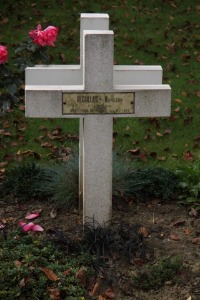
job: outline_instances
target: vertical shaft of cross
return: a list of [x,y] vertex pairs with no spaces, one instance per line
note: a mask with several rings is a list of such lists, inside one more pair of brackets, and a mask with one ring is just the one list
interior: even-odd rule
[[[112,138],[113,128],[112,130],[113,119],[111,115],[89,115],[84,118],[83,133],[83,170],[84,174],[83,185],[83,218],[84,222],[93,218],[101,225],[102,225],[111,218],[112,212]],[[84,33],[84,42],[83,63],[85,92],[109,92],[113,90],[113,31],[86,31]]]
[[[99,14],[95,13],[91,14],[86,13],[82,14],[81,13],[80,34],[80,65],[82,73],[83,71],[83,31],[86,30],[108,30],[109,28],[109,18],[108,14]],[[79,213],[81,213],[83,209],[83,118],[80,118],[79,121]]]

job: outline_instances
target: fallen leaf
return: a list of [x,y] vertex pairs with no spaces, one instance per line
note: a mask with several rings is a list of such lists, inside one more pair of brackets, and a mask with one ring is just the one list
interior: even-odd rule
[[48,292],[49,292],[50,299],[56,300],[60,300],[61,299],[60,296],[60,290],[57,288],[48,288]]
[[63,275],[67,276],[71,273],[71,269],[70,269],[63,271]]
[[165,161],[167,159],[164,155],[163,157],[158,157],[157,160],[161,161]]
[[57,217],[57,209],[55,208],[53,208],[50,213],[50,217],[54,219],[55,218]]
[[157,131],[156,136],[161,137],[163,136],[163,134],[158,132]]
[[25,287],[28,281],[28,279],[27,278],[23,278],[20,282],[19,284],[20,288]]
[[21,267],[22,263],[23,262],[21,262],[17,260],[17,261],[14,262],[16,267]]
[[185,236],[186,235],[190,235],[192,231],[190,228],[185,228],[184,231]]
[[105,293],[106,299],[114,299],[115,295],[114,297],[114,292],[112,288],[108,288],[110,289],[107,289]]
[[194,160],[194,156],[191,151],[188,151],[184,153],[183,156],[186,160],[193,161]]
[[97,295],[100,288],[100,285],[97,281],[94,286],[92,291],[89,292],[89,295],[92,296],[92,297]]
[[148,229],[147,229],[144,227],[140,227],[138,231],[140,231],[138,232],[144,236],[142,237],[148,237],[149,233]]
[[0,167],[4,168],[5,167],[8,165],[8,162],[0,162]]
[[40,268],[45,274],[48,279],[52,281],[57,281],[59,279],[57,275],[53,272],[54,271],[45,267],[40,267]]
[[176,107],[174,110],[174,112],[178,112],[177,113],[180,111],[180,107]]
[[174,99],[174,101],[178,103],[182,103],[182,100],[180,99]]
[[170,239],[176,241],[180,241],[180,236],[179,238],[178,234],[171,234],[170,237]]
[[194,244],[200,245],[200,237],[196,237],[198,238],[194,238],[190,241]]
[[194,208],[192,207],[189,212],[190,217],[191,216],[196,217],[198,216],[198,211]]
[[101,295],[99,295],[98,298],[98,300],[106,300],[106,298]]
[[86,278],[84,269],[79,269],[76,274],[76,278],[80,280],[82,285],[85,286],[86,284]]
[[43,144],[42,142],[41,147],[45,148],[49,148],[53,147],[53,145],[47,142],[44,143]]
[[184,221],[186,220],[178,218],[176,219],[172,219],[170,223],[170,226],[177,226],[182,225],[186,222]]

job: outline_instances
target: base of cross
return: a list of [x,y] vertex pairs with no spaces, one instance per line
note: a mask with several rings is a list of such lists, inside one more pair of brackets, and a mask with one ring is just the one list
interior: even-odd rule
[[81,61],[79,66],[38,66],[26,69],[26,83],[25,87],[26,95],[26,117],[39,118],[80,118],[80,145],[79,149],[80,161],[79,185],[80,191],[80,199],[83,203],[83,223],[94,218],[101,225],[107,224],[112,216],[112,151],[113,117],[165,117],[170,115],[171,105],[171,86],[162,84],[162,68],[158,66],[113,66],[114,33],[108,29],[108,14],[81,14],[81,38],[80,53]]

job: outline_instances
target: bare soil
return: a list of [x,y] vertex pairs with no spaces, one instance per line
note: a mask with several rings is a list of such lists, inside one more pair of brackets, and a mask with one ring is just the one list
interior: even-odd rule
[[[125,207],[118,210],[114,209],[112,219],[132,224],[140,224],[149,232],[145,239],[149,250],[149,262],[144,264],[135,261],[128,261],[118,258],[112,260],[112,270],[114,268],[113,289],[116,300],[129,300],[133,299],[138,300],[200,300],[200,220],[199,216],[191,213],[185,208],[174,203],[162,203],[155,199],[148,203],[133,204],[129,207]],[[0,222],[5,224],[7,232],[11,229],[16,228],[19,220],[23,220],[27,212],[33,212],[42,209],[41,215],[34,222],[41,225],[45,230],[49,228],[58,228],[66,231],[73,226],[82,222],[81,217],[77,214],[68,213],[63,211],[58,211],[52,215],[52,208],[45,203],[33,201],[20,206],[15,203],[11,206],[1,200],[0,205]],[[136,275],[138,271],[144,270],[148,264],[154,264],[163,258],[178,256],[183,259],[184,271],[179,278],[178,282],[168,281],[159,289],[155,288],[147,292],[132,287],[132,278]]]

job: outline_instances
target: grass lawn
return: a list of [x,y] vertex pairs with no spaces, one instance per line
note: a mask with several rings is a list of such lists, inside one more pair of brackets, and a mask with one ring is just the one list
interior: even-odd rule
[[[35,28],[40,23],[44,28],[49,25],[59,26],[59,33],[55,48],[48,48],[54,63],[79,64],[79,21],[80,13],[87,12],[108,13],[110,17],[110,28],[115,34],[115,64],[139,65],[161,65],[163,69],[163,83],[170,84],[172,91],[172,110],[171,117],[151,119],[147,118],[135,119],[131,118],[117,119],[114,123],[115,138],[114,145],[116,149],[120,148],[126,156],[129,150],[137,150],[138,158],[134,158],[136,162],[142,165],[158,165],[175,168],[184,162],[188,163],[199,159],[199,124],[200,98],[199,81],[200,77],[199,68],[200,57],[199,48],[199,23],[200,7],[197,1],[141,1],[137,2],[131,1],[100,1],[96,2],[90,1],[69,1],[59,0],[21,1],[1,0],[0,7],[2,14],[0,32],[0,42],[8,47],[10,64],[17,45],[27,36],[29,31]],[[23,160],[31,155],[20,155],[28,150],[34,151],[43,160],[47,160],[52,157],[54,147],[77,147],[77,139],[72,137],[78,135],[78,120],[62,120],[24,119],[23,99],[19,106],[9,113],[1,117],[0,121],[1,131],[1,161],[11,163],[19,159]],[[48,135],[58,129],[63,138],[50,139]],[[65,134],[69,138],[64,138]]]

